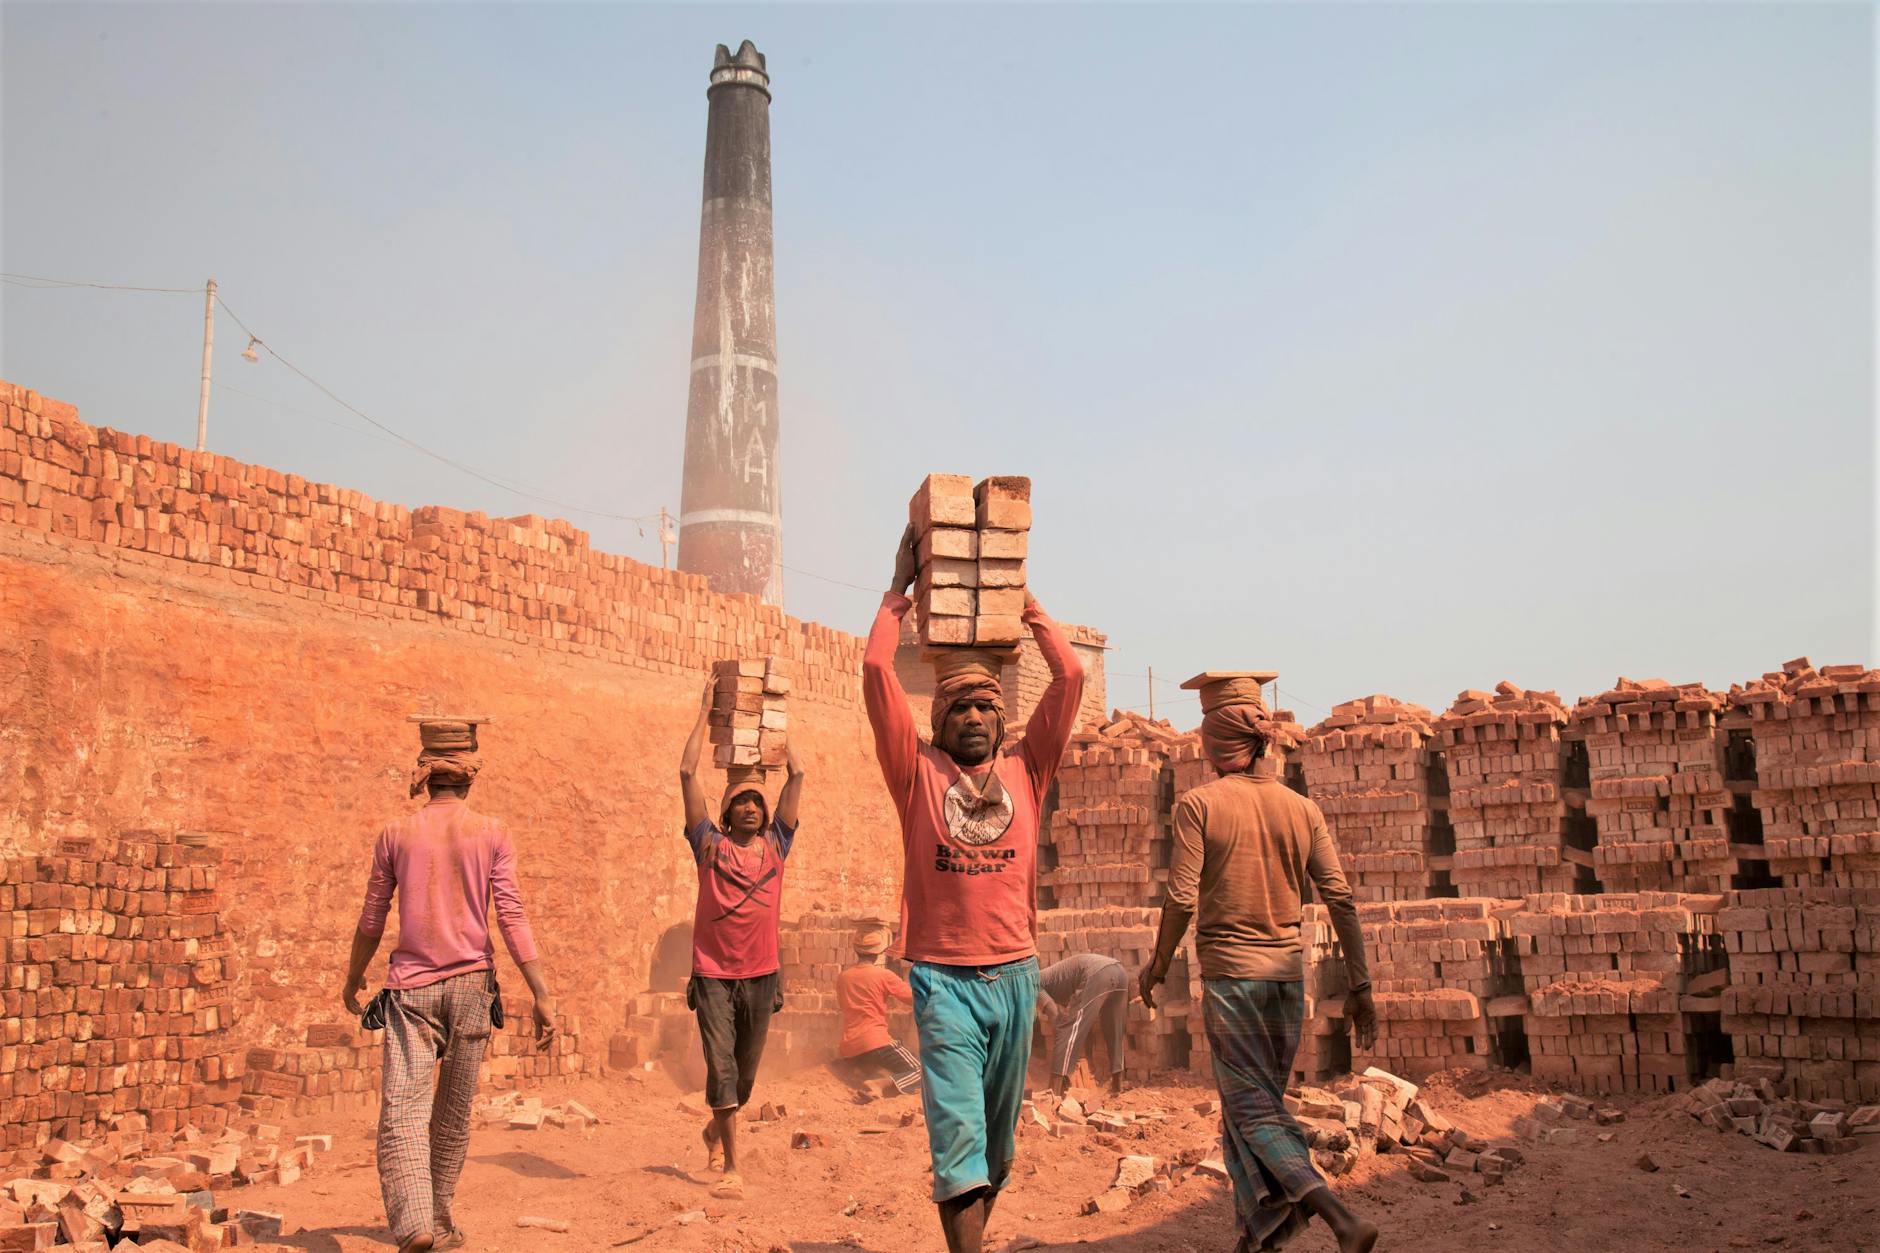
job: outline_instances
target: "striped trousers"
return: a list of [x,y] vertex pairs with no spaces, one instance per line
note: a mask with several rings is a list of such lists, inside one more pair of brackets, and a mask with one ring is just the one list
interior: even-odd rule
[[467,1152],[471,1111],[481,1063],[490,1038],[491,972],[471,971],[416,988],[393,991],[386,1015],[382,1099],[377,1141],[378,1168],[386,1216],[394,1242],[400,1244],[423,1232],[447,1233],[453,1229],[451,1206]]

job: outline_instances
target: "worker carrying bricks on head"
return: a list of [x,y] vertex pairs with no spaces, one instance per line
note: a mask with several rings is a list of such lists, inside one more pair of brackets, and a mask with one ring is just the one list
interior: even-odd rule
[[1021,739],[1008,738],[998,666],[974,650],[957,650],[939,660],[930,714],[932,744],[922,742],[893,663],[919,561],[911,526],[897,547],[892,583],[872,625],[864,657],[864,695],[881,768],[901,824],[905,852],[901,934],[896,951],[909,960],[934,1181],[932,1192],[951,1253],[978,1253],[996,1196],[1008,1180],[1025,1088],[1038,984],[1035,905],[1040,806],[1072,734],[1083,689],[1083,670],[1064,632],[1026,592],[1022,614],[1052,674]]
[[1060,960],[1041,971],[1040,1016],[1049,1015],[1054,1019],[1054,1037],[1051,1058],[1054,1091],[1063,1096],[1068,1091],[1071,1073],[1101,1030],[1110,1067],[1109,1092],[1119,1095],[1123,1089],[1128,978],[1121,961],[1098,954],[1076,954]]
[[836,993],[842,1024],[836,1070],[855,1084],[886,1076],[901,1095],[920,1090],[919,1060],[889,1031],[888,1014],[892,1003],[912,1004],[913,994],[907,982],[886,966],[886,955],[892,941],[891,923],[886,919],[863,919],[853,935],[856,961],[837,976]]
[[1140,997],[1153,1009],[1153,989],[1162,981],[1191,920],[1197,918],[1197,944],[1203,988],[1204,1021],[1220,1093],[1224,1143],[1240,1234],[1237,1253],[1279,1248],[1317,1214],[1332,1227],[1342,1253],[1362,1253],[1375,1245],[1379,1231],[1339,1202],[1314,1167],[1305,1135],[1283,1103],[1305,1017],[1301,937],[1302,889],[1309,878],[1324,903],[1342,947],[1350,983],[1344,1012],[1365,1049],[1374,1041],[1375,1021],[1358,915],[1319,807],[1281,782],[1278,754],[1266,752],[1281,725],[1269,720],[1259,690],[1268,673],[1208,672],[1181,685],[1202,692],[1202,748],[1222,777],[1186,792],[1175,808],[1173,862],[1154,955],[1139,977]]
[[[517,883],[515,852],[503,822],[469,809],[466,797],[479,771],[476,719],[415,719],[423,746],[410,780],[410,796],[428,792],[428,803],[417,813],[386,826],[377,837],[364,904],[352,946],[342,1001],[371,1028],[385,1030],[382,1103],[377,1140],[378,1169],[388,1225],[401,1253],[460,1248],[466,1239],[454,1223],[450,1209],[467,1150],[470,1118],[481,1061],[501,1011],[488,918],[492,902],[506,947],[530,988],[537,1049],[546,1049],[555,1035],[554,1009]],[[399,907],[399,942],[389,961],[384,990],[364,1011],[359,1003],[367,966],[378,949],[395,892]]]
[[699,875],[693,937],[693,970],[687,986],[688,1006],[696,1012],[707,1074],[706,1097],[712,1116],[703,1131],[709,1169],[722,1171],[711,1192],[721,1199],[742,1199],[744,1187],[737,1159],[736,1113],[751,1097],[773,1014],[782,1008],[779,948],[780,912],[785,865],[797,833],[799,804],[805,774],[786,739],[787,778],[772,809],[761,766],[731,766],[715,822],[697,772],[717,685],[707,681],[695,725],[679,764],[686,836]]

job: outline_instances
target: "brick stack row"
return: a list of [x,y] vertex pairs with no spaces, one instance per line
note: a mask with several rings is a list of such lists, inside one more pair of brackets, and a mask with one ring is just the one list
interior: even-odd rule
[[1734,802],[1724,777],[1724,742],[1718,719],[1728,699],[1697,684],[1672,685],[1658,678],[1639,682],[1621,678],[1613,689],[1578,703],[1572,715],[1572,728],[1585,734],[1591,796],[1586,809],[1597,825],[1598,843],[1592,855],[1600,885],[1607,891],[1664,891],[1719,892],[1730,888],[1740,868],[1732,852],[1729,819]]
[[1880,1101],[1880,941],[1880,889],[1806,888],[1753,890],[1729,893],[1715,920],[1728,952],[1729,984],[1723,991],[1722,1028],[1732,1040],[1735,1079],[1766,1079],[1787,1083],[1787,1095],[1809,1100]]
[[1690,984],[1705,977],[1721,985],[1725,966],[1724,947],[1715,927],[1716,896],[1643,892],[1596,896],[1534,895],[1506,919],[1530,1002],[1525,1026],[1532,1074],[1588,1093],[1659,1092],[1688,1089],[1713,1060],[1683,1013],[1683,996]]
[[414,510],[368,498],[356,491],[84,423],[72,406],[0,381],[0,523],[114,549],[131,561],[184,561],[211,576],[244,587],[330,602],[382,617],[446,623],[476,634],[695,674],[721,658],[775,652],[789,661],[796,692],[820,700],[859,701],[862,641],[744,597],[713,594],[705,578],[591,550],[587,534],[564,521],[530,515],[502,518],[430,505]]
[[1309,796],[1318,804],[1336,841],[1342,867],[1356,898],[1361,901],[1422,900],[1434,895],[1435,879],[1431,865],[1433,813],[1428,779],[1432,731],[1429,710],[1382,694],[1338,704],[1327,718],[1311,729],[1299,753]]
[[[248,1049],[239,1108],[255,1117],[279,1119],[370,1107],[380,1098],[384,1036],[360,1029],[355,1023],[310,1023],[303,1046]],[[570,1016],[557,1017],[557,1034],[546,1051],[537,1051],[528,998],[505,995],[505,1026],[492,1031],[479,1076],[482,1089],[535,1087],[597,1071],[599,1059],[582,1053],[582,1021]]]
[[1788,886],[1880,888],[1880,673],[1854,665],[1829,665],[1817,671],[1801,658],[1731,694],[1732,702],[1749,713],[1756,754],[1758,789],[1753,798],[1762,815],[1764,848],[1769,870]]
[[[1313,1081],[1373,1065],[1407,1078],[1421,1078],[1447,1068],[1485,1069],[1495,1060],[1489,1001],[1519,985],[1519,972],[1503,968],[1502,928],[1497,913],[1506,903],[1481,898],[1364,904],[1358,908],[1378,1018],[1377,1039],[1369,1051],[1346,1037],[1343,1019],[1316,1015],[1308,1030],[1311,1038],[1294,1070]],[[1314,999],[1341,999],[1347,990],[1342,954],[1323,906],[1307,907],[1301,935],[1311,962],[1307,991]]]
[[739,767],[773,767],[783,765],[787,730],[787,696],[790,686],[784,664],[776,657],[753,659],[730,659],[713,664],[714,690],[709,716],[709,731],[716,766],[721,770]]
[[966,475],[933,474],[926,477],[910,502],[910,518],[919,552],[919,567],[914,596],[920,643],[931,646],[970,646],[998,649],[1015,648],[1025,633],[1021,619],[1024,606],[1028,533],[1031,525],[1030,480],[1020,476],[996,476],[974,485]]
[[0,861],[0,1108],[0,1159],[32,1158],[53,1137],[72,1141],[98,1133],[113,1116],[139,1111],[159,1136],[192,1124],[219,1130],[240,1095],[244,1062],[229,1040],[237,1009],[232,993],[232,949],[218,910],[218,850],[196,835],[127,831],[115,838],[60,837],[48,855]]
[[1566,757],[1562,733],[1568,713],[1554,692],[1528,692],[1505,681],[1493,693],[1465,690],[1435,724],[1449,779],[1449,811],[1456,847],[1450,876],[1459,895],[1513,898],[1539,891],[1566,892],[1591,888],[1590,874],[1584,884],[1567,852],[1567,808],[1563,793]]
[[1048,849],[1040,876],[1042,908],[1075,910],[1159,906],[1167,879],[1172,837],[1163,750],[1118,741],[1071,748],[1059,770],[1056,783],[1057,804],[1051,818]]

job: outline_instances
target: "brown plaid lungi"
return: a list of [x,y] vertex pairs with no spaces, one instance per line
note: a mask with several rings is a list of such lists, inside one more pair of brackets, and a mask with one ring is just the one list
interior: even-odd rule
[[480,969],[416,988],[395,990],[388,999],[385,1027],[382,1102],[377,1142],[378,1169],[387,1220],[394,1242],[400,1244],[423,1232],[449,1233],[452,1229],[451,1205],[467,1151],[471,1110],[481,1062],[490,1037],[491,972]]

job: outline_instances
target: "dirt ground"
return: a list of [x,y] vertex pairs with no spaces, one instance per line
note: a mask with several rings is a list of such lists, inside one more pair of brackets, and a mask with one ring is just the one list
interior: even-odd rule
[[[784,1104],[787,1117],[743,1133],[747,1198],[740,1204],[709,1199],[697,1100],[656,1072],[535,1092],[550,1104],[574,1096],[605,1120],[588,1130],[477,1128],[456,1207],[471,1253],[625,1248],[683,1253],[928,1253],[944,1249],[929,1203],[924,1126],[901,1125],[917,1098],[856,1104],[849,1090],[825,1073],[808,1072],[760,1084],[757,1101]],[[1628,1119],[1607,1129],[1586,1125],[1572,1144],[1539,1146],[1512,1139],[1512,1124],[1546,1093],[1522,1075],[1438,1077],[1425,1086],[1426,1098],[1471,1134],[1520,1145],[1527,1162],[1500,1185],[1416,1182],[1400,1153],[1369,1158],[1334,1184],[1348,1202],[1382,1226],[1381,1250],[1696,1250],[1777,1247],[1786,1250],[1880,1250],[1880,1142],[1836,1158],[1778,1154],[1744,1137],[1706,1129],[1664,1100],[1615,1100]],[[1043,1248],[1108,1253],[1226,1253],[1233,1245],[1228,1187],[1198,1175],[1117,1213],[1081,1216],[1082,1202],[1108,1187],[1121,1153],[1167,1156],[1214,1140],[1214,1120],[1193,1111],[1212,1091],[1193,1078],[1129,1091],[1100,1107],[1175,1115],[1119,1140],[1086,1130],[1058,1139],[1036,1130],[1021,1133],[1019,1172],[995,1213],[988,1250],[1029,1235]],[[361,1112],[302,1124],[297,1132],[333,1132],[336,1148],[295,1186],[236,1189],[221,1202],[285,1213],[286,1245],[319,1253],[361,1253],[389,1248],[373,1163],[373,1115]],[[1289,1248],[1318,1253],[1335,1247],[1320,1224]],[[566,1221],[566,1234],[516,1227],[523,1215]],[[823,1147],[791,1149],[791,1133],[798,1129],[823,1135]],[[1647,1150],[1662,1169],[1648,1174],[1633,1164]]]

